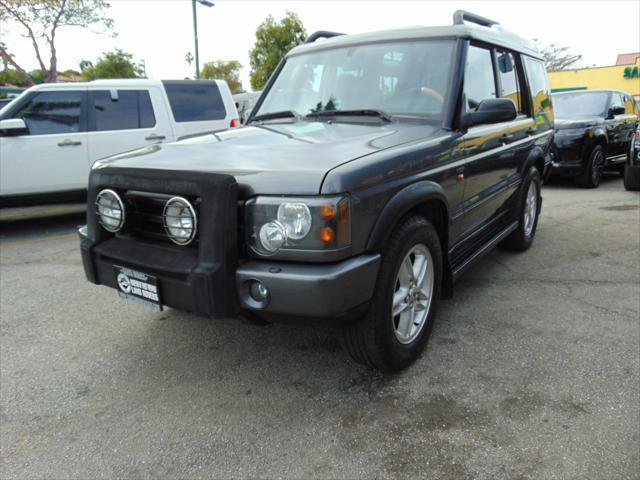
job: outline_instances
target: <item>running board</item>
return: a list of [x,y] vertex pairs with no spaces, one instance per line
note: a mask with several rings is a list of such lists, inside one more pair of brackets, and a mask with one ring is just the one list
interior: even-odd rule
[[453,279],[454,282],[458,280],[461,275],[477,261],[481,259],[484,255],[488,253],[498,244],[510,234],[518,228],[518,222],[515,221],[502,230],[494,237],[484,244],[471,255],[458,265],[454,265],[452,269]]

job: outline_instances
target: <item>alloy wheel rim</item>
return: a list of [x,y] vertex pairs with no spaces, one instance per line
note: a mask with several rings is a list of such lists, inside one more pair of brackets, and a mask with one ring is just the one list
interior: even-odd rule
[[592,172],[592,179],[593,183],[597,185],[599,183],[602,172],[603,165],[604,161],[603,156],[601,152],[597,152],[593,159]]
[[537,212],[537,187],[535,183],[531,181],[527,194],[525,203],[524,220],[524,232],[526,237],[530,237],[533,231],[533,229]]
[[392,323],[396,339],[403,344],[409,344],[417,338],[425,325],[430,309],[434,286],[434,268],[433,259],[429,249],[423,244],[416,244],[411,248],[402,261],[396,278],[391,311]]

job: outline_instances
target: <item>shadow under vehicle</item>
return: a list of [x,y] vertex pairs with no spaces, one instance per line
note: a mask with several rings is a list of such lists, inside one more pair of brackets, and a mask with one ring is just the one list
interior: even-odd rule
[[553,109],[543,60],[534,45],[486,18],[458,10],[451,26],[417,27],[353,35],[318,32],[290,52],[279,65],[243,127],[170,144],[151,146],[97,162],[90,175],[87,225],[80,229],[81,249],[87,280],[117,289],[120,296],[159,309],[164,305],[220,319],[244,315],[263,322],[340,323],[344,346],[355,360],[385,371],[404,369],[421,354],[431,332],[440,298],[451,296],[454,282],[477,260],[497,245],[523,251],[533,243],[542,201],[540,191],[553,131]]

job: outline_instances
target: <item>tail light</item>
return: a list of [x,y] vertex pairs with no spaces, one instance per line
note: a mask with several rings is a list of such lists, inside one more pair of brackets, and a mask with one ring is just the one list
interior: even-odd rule
[[233,119],[232,119],[230,123],[230,128],[238,127],[240,124],[240,120],[237,118]]

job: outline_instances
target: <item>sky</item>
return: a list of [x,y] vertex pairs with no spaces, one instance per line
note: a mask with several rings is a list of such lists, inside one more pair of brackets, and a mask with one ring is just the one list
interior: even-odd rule
[[[615,64],[617,54],[640,51],[640,0],[560,1],[541,0],[537,1],[387,1],[307,0],[285,1],[214,0],[215,7],[197,6],[200,62],[215,60],[239,60],[242,64],[241,80],[245,89],[249,90],[249,52],[255,41],[255,29],[269,14],[280,20],[288,11],[297,12],[309,34],[317,30],[326,30],[355,33],[407,26],[424,25],[451,25],[453,12],[458,9],[465,9],[500,22],[505,28],[531,39],[537,38],[542,45],[557,44],[570,47],[572,52],[583,55],[582,66],[602,66]],[[115,20],[115,37],[73,27],[58,30],[57,44],[59,70],[78,69],[79,62],[84,59],[95,61],[102,52],[120,48],[134,55],[136,60],[144,60],[149,79],[178,79],[193,76],[194,69],[185,62],[186,52],[194,52],[191,0],[111,0],[110,16]],[[30,42],[20,36],[18,26],[2,25],[2,40],[9,48],[20,65],[29,70],[38,68]]]

